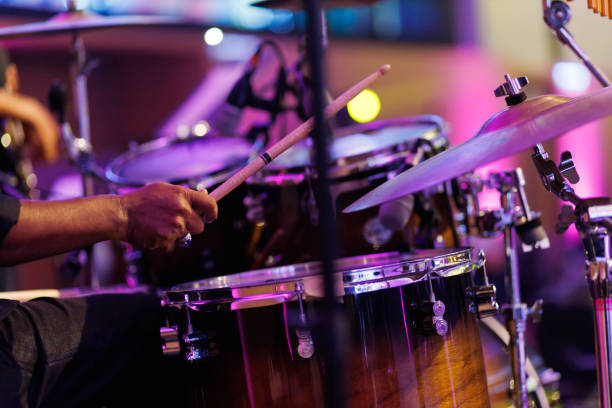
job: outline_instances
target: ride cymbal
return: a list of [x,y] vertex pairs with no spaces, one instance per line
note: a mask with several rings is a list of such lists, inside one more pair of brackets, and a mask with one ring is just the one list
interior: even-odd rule
[[515,106],[509,107],[490,118],[470,140],[447,150],[407,170],[369,192],[346,208],[343,212],[353,212],[368,208],[428,188],[466,173],[474,169],[519,152],[556,137],[587,123],[612,115],[612,88],[606,88],[572,99],[552,95],[536,97]]

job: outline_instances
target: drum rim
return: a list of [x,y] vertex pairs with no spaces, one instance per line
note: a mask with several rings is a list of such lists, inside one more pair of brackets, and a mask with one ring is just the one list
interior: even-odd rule
[[[335,129],[336,140],[353,135],[402,126],[413,125],[428,125],[433,127],[416,138],[403,141],[395,144],[374,149],[368,152],[338,158],[330,161],[330,167],[329,174],[332,179],[338,179],[379,167],[403,161],[409,156],[416,140],[423,138],[434,143],[439,139],[447,143],[447,125],[441,117],[434,115],[417,115],[397,118],[379,120]],[[305,173],[312,167],[307,165],[272,170],[264,168],[257,174],[247,180],[247,184],[259,186],[275,186],[298,185],[303,181]],[[281,175],[282,180],[278,181]]]
[[[450,276],[462,274],[473,270],[472,247],[460,247],[425,250],[410,254],[402,254],[397,252],[381,253],[338,259],[341,265],[336,273],[336,290],[338,295],[363,293],[403,285],[422,280],[432,275],[439,276]],[[261,295],[268,294],[285,299],[292,298],[299,291],[305,292],[307,296],[321,297],[321,262],[309,262],[268,268],[209,278],[177,285],[163,292],[164,304],[174,306],[194,306],[215,303],[231,302],[237,299],[249,297],[244,293]],[[274,279],[263,279],[264,274],[275,272],[280,276]]]
[[188,178],[170,178],[163,180],[142,180],[138,181],[133,178],[120,175],[119,169],[134,159],[146,154],[177,144],[200,141],[213,142],[216,140],[231,140],[238,141],[246,145],[251,143],[244,139],[237,137],[226,137],[212,136],[198,137],[192,136],[187,138],[177,138],[161,137],[138,145],[124,152],[109,162],[105,168],[104,174],[107,180],[112,183],[124,186],[132,186],[137,187],[156,182],[166,182],[175,184],[182,183],[192,184],[194,181],[198,184],[207,184],[203,187],[208,187],[218,184],[226,179],[242,165],[243,165],[252,157],[255,152],[252,145],[250,147],[251,153],[242,160],[238,160],[234,163],[224,168],[214,172],[198,174]]

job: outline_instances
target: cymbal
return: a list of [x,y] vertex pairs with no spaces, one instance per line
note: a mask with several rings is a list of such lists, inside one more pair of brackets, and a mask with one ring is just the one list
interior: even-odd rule
[[49,19],[44,21],[11,26],[0,28],[0,39],[12,38],[35,35],[56,34],[77,31],[127,26],[138,26],[168,24],[178,24],[182,20],[174,17],[155,16],[120,15],[116,16],[104,16],[94,13],[79,10],[60,13]]
[[[294,11],[299,11],[303,9],[303,2],[300,0],[262,0],[260,1],[256,1],[250,4],[252,6],[273,9],[284,9]],[[380,0],[322,0],[322,7],[326,9],[337,8],[343,8],[365,6],[372,5]]]
[[612,88],[605,88],[594,92],[571,99],[565,97],[550,95],[533,98],[515,106],[507,108],[490,118],[470,140],[434,156],[394,177],[363,196],[347,207],[344,212],[353,212],[368,208],[433,186],[469,172],[474,169],[530,148],[538,144],[554,138],[580,126],[612,114]]

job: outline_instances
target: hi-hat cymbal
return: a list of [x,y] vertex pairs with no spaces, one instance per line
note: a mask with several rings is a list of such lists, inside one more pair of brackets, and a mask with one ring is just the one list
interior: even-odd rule
[[542,96],[531,99],[496,114],[485,123],[475,136],[466,142],[441,153],[407,170],[371,191],[347,207],[343,212],[353,212],[368,208],[433,186],[461,175],[492,162],[530,148],[537,144],[552,139],[587,123],[612,115],[612,88],[605,88],[586,95],[571,99],[558,96]]
[[123,16],[104,16],[89,12],[81,11],[69,11],[58,14],[51,18],[41,22],[37,22],[0,28],[0,39],[37,35],[52,34],[57,34],[75,31],[80,31],[113,27],[178,24],[182,21],[176,17],[154,16],[139,16],[133,15]]
[[[303,1],[299,0],[262,0],[251,3],[251,6],[273,9],[284,9],[294,11],[298,11],[303,9]],[[356,7],[363,6],[369,6],[379,1],[377,0],[325,0],[321,2],[324,9],[339,8]]]

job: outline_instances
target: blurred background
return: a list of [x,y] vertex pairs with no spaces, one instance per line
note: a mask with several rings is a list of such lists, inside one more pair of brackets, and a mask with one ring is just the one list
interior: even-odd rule
[[[493,90],[503,82],[503,75],[528,76],[527,95],[557,94],[573,97],[601,87],[571,52],[562,46],[542,20],[542,2],[533,0],[492,1],[486,0],[383,0],[375,4],[330,10],[326,13],[329,41],[326,53],[327,89],[335,96],[383,64],[391,64],[393,70],[371,87],[380,101],[367,120],[426,114],[437,114],[450,125],[450,141],[453,146],[471,138],[489,117],[505,108],[504,100],[493,96]],[[271,39],[279,44],[288,62],[297,59],[299,38],[304,29],[304,14],[298,11],[252,8],[249,0],[81,0],[77,7],[105,15],[132,14],[155,14],[181,17],[187,23],[173,26],[117,28],[82,33],[89,56],[99,61],[89,78],[89,98],[93,148],[100,163],[107,163],[133,145],[173,134],[179,125],[195,126],[199,120],[208,116],[223,100],[243,70],[245,64],[262,40]],[[534,362],[561,374],[561,396],[565,406],[595,406],[596,384],[591,305],[584,277],[584,259],[580,240],[573,226],[561,237],[553,232],[561,204],[553,195],[544,190],[527,151],[481,168],[478,173],[522,167],[527,180],[526,191],[533,209],[540,211],[552,244],[549,250],[520,255],[523,298],[529,305],[539,298],[545,299],[542,323],[528,327],[529,344]],[[57,78],[69,85],[70,35],[64,34],[1,41],[19,69],[21,91],[45,103],[50,84]],[[586,125],[544,145],[552,158],[557,161],[562,151],[570,149],[582,180],[574,187],[581,197],[607,195],[612,192],[610,136],[610,119]],[[606,72],[612,71],[612,55],[609,44],[612,22],[588,9],[584,0],[570,3],[573,17],[568,27],[585,52]],[[3,274],[5,291],[67,286],[57,272],[61,257],[25,264]],[[34,163],[42,198],[66,198],[80,195],[80,178],[64,157],[53,163]],[[0,3],[0,25],[5,26],[44,20],[65,9],[64,0],[5,0]],[[503,241],[499,238],[470,238],[469,244],[486,250],[488,270],[503,294]],[[122,257],[112,247],[96,261],[100,269],[115,270]],[[293,115],[271,132],[274,139],[300,122]],[[238,127],[245,130],[259,119],[258,112],[245,112]],[[482,205],[494,208],[498,205],[498,193],[482,195]],[[346,111],[338,119],[346,125],[355,122]],[[264,74],[256,79],[254,86],[270,81]],[[68,120],[76,126],[76,117],[71,113]]]

